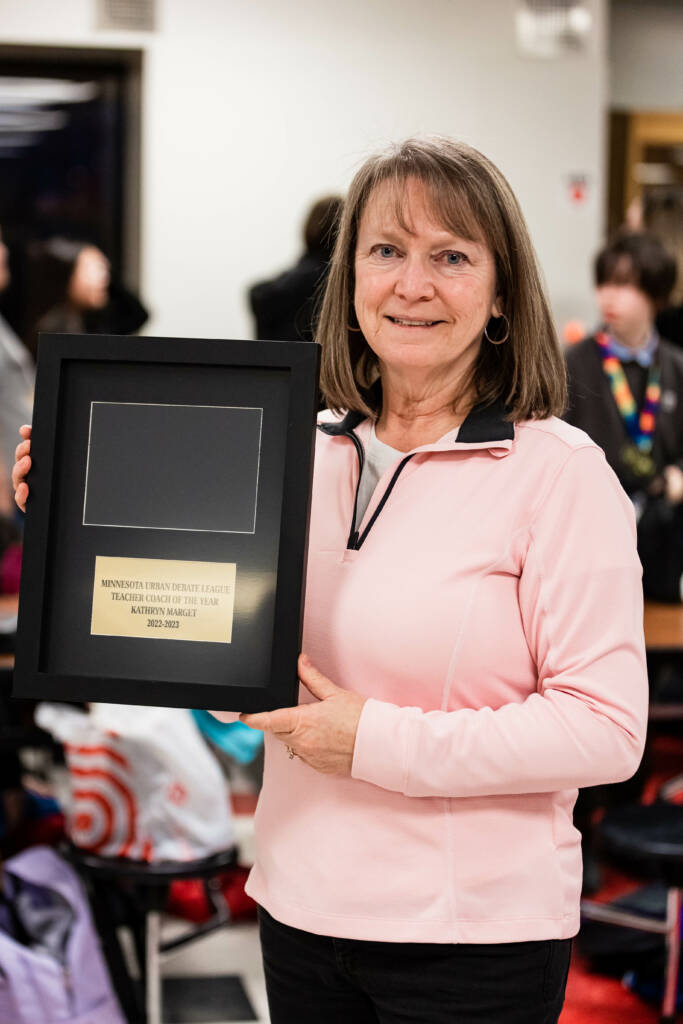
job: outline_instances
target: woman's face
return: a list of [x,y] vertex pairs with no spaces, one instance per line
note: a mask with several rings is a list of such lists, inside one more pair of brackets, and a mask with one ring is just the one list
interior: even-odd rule
[[389,184],[379,185],[368,201],[360,222],[355,257],[355,310],[359,325],[368,344],[380,360],[381,367],[417,374],[467,368],[476,358],[485,326],[491,316],[499,316],[501,311],[496,300],[496,280],[494,255],[484,242],[474,242],[459,237],[433,219],[423,184],[415,178],[406,182],[405,219],[408,231],[397,222]]
[[109,262],[100,250],[93,246],[86,246],[79,253],[69,282],[68,295],[70,302],[80,309],[97,309],[102,308],[107,304],[110,279]]

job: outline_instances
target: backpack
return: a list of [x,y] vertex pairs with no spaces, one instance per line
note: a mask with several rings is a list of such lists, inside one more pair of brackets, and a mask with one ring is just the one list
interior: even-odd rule
[[126,1024],[111,985],[92,920],[86,895],[75,871],[50,847],[33,847],[8,860],[3,867],[3,888],[0,907],[0,1024]]

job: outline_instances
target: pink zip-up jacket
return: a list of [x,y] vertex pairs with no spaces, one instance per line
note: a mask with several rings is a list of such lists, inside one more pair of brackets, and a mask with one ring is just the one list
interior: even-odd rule
[[[265,778],[256,813],[256,861],[246,889],[280,922],[315,933],[362,940],[488,943],[570,937],[578,931],[581,878],[580,835],[571,822],[577,788],[631,777],[643,753],[647,714],[641,573],[636,551],[633,509],[599,448],[582,432],[555,418],[509,425],[498,408],[472,412],[460,429],[406,455],[384,474],[357,531],[351,531],[361,456],[372,425],[352,414],[338,423],[325,413],[317,437],[308,562],[303,649],[325,676],[367,698],[360,718],[350,778],[323,775],[287,755],[284,744],[266,735]],[[314,699],[301,687],[301,702]]]

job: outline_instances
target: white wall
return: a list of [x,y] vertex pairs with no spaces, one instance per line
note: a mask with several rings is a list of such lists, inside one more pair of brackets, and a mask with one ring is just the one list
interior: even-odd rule
[[[515,0],[347,0],[342,4],[319,0],[157,0],[160,26],[154,35],[94,31],[95,0],[0,0],[0,42],[140,46],[146,50],[143,92],[143,294],[155,313],[148,333],[206,336],[249,336],[252,327],[243,296],[247,283],[281,269],[298,254],[300,222],[309,202],[322,193],[344,189],[363,156],[390,140],[417,132],[452,134],[478,146],[496,161],[509,178],[527,215],[560,323],[570,317],[593,318],[589,263],[600,238],[603,206],[604,112],[606,101],[605,0],[589,0],[596,26],[589,50],[545,63],[517,56],[514,35]],[[574,172],[588,175],[587,202],[574,206],[568,198],[567,177]]]
[[683,110],[683,3],[677,0],[614,0],[611,6],[609,37],[610,67],[610,103],[612,107],[636,110]]

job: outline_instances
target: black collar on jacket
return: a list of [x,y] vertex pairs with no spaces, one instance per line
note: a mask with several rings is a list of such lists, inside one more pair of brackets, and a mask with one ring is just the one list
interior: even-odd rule
[[[457,443],[481,443],[514,439],[514,424],[504,419],[506,406],[500,401],[489,405],[475,405],[464,421],[457,435]],[[319,429],[329,435],[336,436],[349,434],[366,417],[362,412],[350,411],[339,422],[320,424]]]

